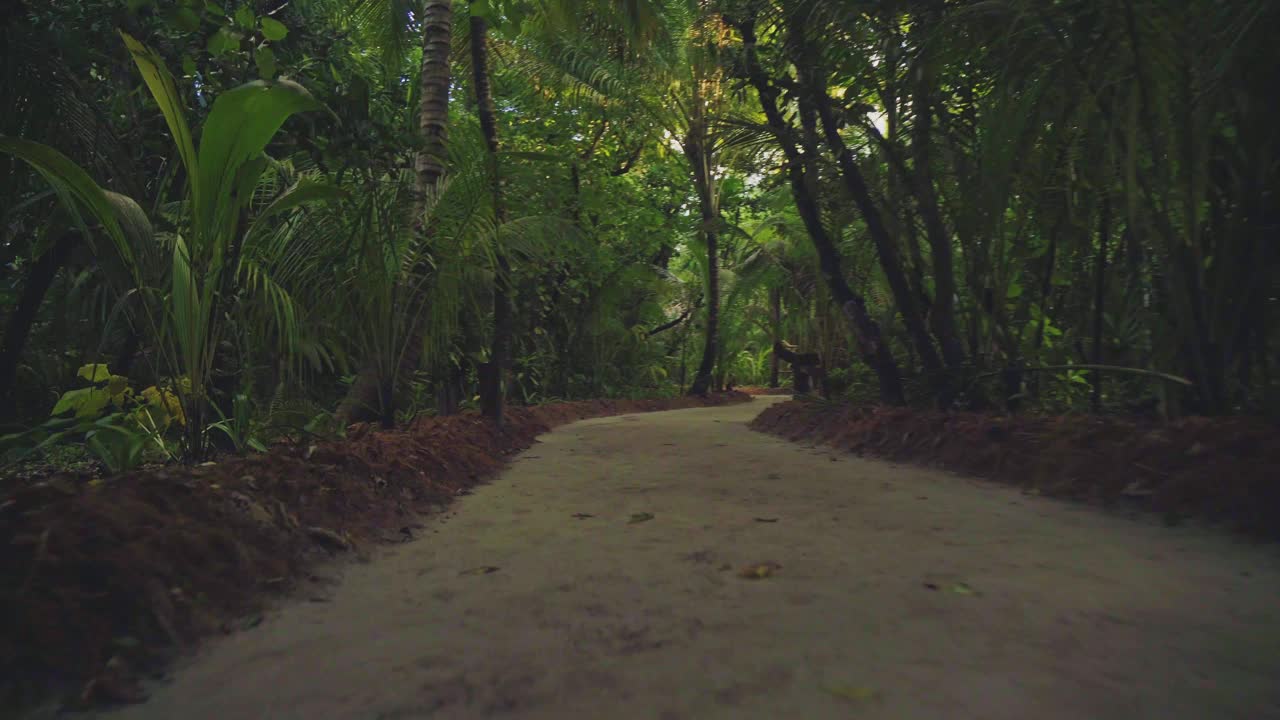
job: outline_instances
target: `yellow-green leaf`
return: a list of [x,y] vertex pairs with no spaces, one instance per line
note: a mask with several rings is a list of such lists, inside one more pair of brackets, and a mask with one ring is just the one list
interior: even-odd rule
[[107,381],[111,376],[107,364],[91,364],[82,365],[77,372],[77,376],[91,382],[100,382]]

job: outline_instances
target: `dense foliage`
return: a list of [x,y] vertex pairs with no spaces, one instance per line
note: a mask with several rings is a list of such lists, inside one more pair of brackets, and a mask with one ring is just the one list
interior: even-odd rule
[[696,392],[731,384],[777,385],[787,369],[773,347],[815,356],[829,390],[867,401],[1099,412],[1257,413],[1276,406],[1277,227],[1280,222],[1276,76],[1280,53],[1266,29],[1280,26],[1280,6],[1268,0],[922,0],[823,2],[816,0],[177,0],[25,0],[1,10],[0,257],[0,382],[8,458],[79,438],[112,470],[153,458],[198,459],[214,448],[244,452],[283,434],[339,432],[350,420],[395,420],[476,405],[499,420],[504,402]]

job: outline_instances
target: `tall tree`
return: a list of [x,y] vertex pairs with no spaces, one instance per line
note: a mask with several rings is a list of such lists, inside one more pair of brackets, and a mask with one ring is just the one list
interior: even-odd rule
[[[419,103],[417,119],[421,148],[414,158],[415,180],[412,213],[412,232],[419,234],[431,231],[423,220],[431,198],[445,174],[447,158],[448,106],[452,69],[450,59],[453,13],[452,0],[424,0],[422,16],[422,55],[419,77]],[[379,419],[387,426],[394,421],[396,379],[414,371],[421,356],[422,339],[416,330],[422,325],[417,317],[409,319],[410,331],[403,340],[404,346],[394,357],[373,358],[364,365],[335,412],[335,416],[343,423]]]

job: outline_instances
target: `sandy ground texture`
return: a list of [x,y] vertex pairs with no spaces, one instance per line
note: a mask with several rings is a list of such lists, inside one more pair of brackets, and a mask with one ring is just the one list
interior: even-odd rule
[[[113,720],[204,719],[408,720],[418,718],[893,718],[1003,719],[1280,718],[1280,551],[1192,527],[1171,528],[932,471],[852,458],[750,432],[744,424],[771,399],[751,404],[607,418],[575,423],[548,434],[504,473],[422,529],[419,540],[377,553],[372,563],[347,565],[326,595],[289,604],[256,627],[216,642],[180,667],[148,702],[107,715]],[[753,564],[767,567],[750,580],[738,573]]]

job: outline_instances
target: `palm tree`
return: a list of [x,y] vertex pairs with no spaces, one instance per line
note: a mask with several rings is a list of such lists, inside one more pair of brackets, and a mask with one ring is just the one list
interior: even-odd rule
[[[448,107],[451,72],[450,56],[453,18],[452,0],[424,0],[421,17],[422,31],[422,59],[420,68],[418,122],[421,148],[415,159],[415,188],[413,206],[416,233],[431,232],[421,221],[432,196],[445,174],[447,155]],[[335,412],[336,418],[345,423],[380,417],[385,426],[394,421],[394,384],[397,376],[403,377],[415,369],[421,356],[422,337],[411,336],[392,376],[380,371],[376,359],[365,364]],[[353,11],[356,15],[372,13],[379,18],[389,17],[390,22],[377,28],[395,39],[407,19],[389,11],[377,0],[356,5]],[[387,40],[387,46],[395,46],[394,40]]]

